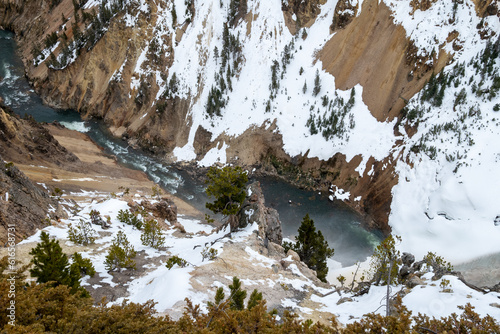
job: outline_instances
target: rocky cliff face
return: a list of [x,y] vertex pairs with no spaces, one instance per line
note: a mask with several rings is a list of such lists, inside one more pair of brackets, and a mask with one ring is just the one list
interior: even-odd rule
[[282,228],[278,213],[275,209],[266,207],[265,204],[265,200],[259,182],[254,182],[247,187],[247,196],[242,205],[239,217],[239,226],[245,228],[248,224],[257,223],[259,227],[258,232],[259,236],[266,242],[264,243],[271,242],[281,245],[282,241]]
[[66,215],[55,196],[51,197],[48,191],[30,180],[12,161],[36,164],[50,162],[54,165],[70,165],[79,159],[64,148],[50,135],[46,129],[32,120],[23,120],[6,112],[0,107],[0,161],[1,165],[0,172],[0,243],[7,242],[7,226],[14,226],[17,241],[21,240],[47,225],[50,219],[66,218]]
[[[219,161],[251,165],[261,165],[276,173],[284,175],[303,185],[325,190],[337,187],[350,194],[346,202],[367,217],[368,224],[389,232],[388,218],[393,186],[399,181],[393,167],[402,156],[399,126],[404,105],[421,89],[431,76],[453,61],[469,37],[460,36],[457,15],[499,16],[496,1],[457,1],[450,7],[440,1],[411,1],[409,8],[400,9],[390,0],[344,0],[336,2],[322,0],[284,1],[279,4],[256,1],[186,2],[174,9],[168,1],[109,1],[105,7],[98,1],[60,2],[0,0],[0,25],[17,32],[29,78],[48,104],[64,108],[76,108],[85,117],[102,117],[114,134],[171,160],[200,161],[204,165]],[[441,6],[449,19],[442,26],[449,36],[413,36],[403,24],[421,12],[432,10],[433,6]],[[384,154],[375,154],[371,148],[361,149],[370,139],[356,139],[363,133],[375,132],[374,126],[386,128],[384,137],[393,137]],[[490,25],[484,24],[472,33],[486,40],[495,34]],[[373,117],[379,122],[367,128],[358,125]],[[410,133],[417,131],[410,124],[404,128]],[[349,146],[358,145],[354,153]],[[397,118],[399,123],[387,123]]]
[[46,190],[36,185],[29,179],[12,163],[4,161],[0,155],[0,160],[2,165],[0,169],[0,242],[2,245],[8,241],[8,232],[15,235],[17,242],[31,235],[39,229],[48,225],[47,219],[56,219],[66,216],[63,212],[58,210],[59,205],[56,199],[49,196]]

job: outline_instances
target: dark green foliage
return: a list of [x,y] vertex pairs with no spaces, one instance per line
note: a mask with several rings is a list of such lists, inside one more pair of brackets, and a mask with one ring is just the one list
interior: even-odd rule
[[238,14],[238,10],[240,5],[240,0],[232,0],[230,1],[228,17],[228,23],[229,21],[230,25],[234,25],[235,23],[236,18]]
[[176,95],[178,91],[179,81],[178,81],[176,73],[175,72],[173,73],[168,85],[169,91],[172,96],[174,96]]
[[108,254],[106,256],[104,264],[105,264],[105,268],[109,271],[120,270],[123,268],[135,269],[135,261],[132,259],[136,256],[136,252],[133,247],[129,242],[125,234],[121,231],[119,231],[114,239],[112,244],[108,250]]
[[137,94],[134,101],[137,105],[141,106],[145,104],[149,99],[150,95],[150,89],[151,89],[150,85],[147,80],[141,80],[140,84],[137,91]]
[[142,229],[143,224],[141,220],[135,215],[129,211],[127,210],[119,210],[117,217],[117,219],[121,222],[126,224],[131,225],[138,229]]
[[215,201],[211,203],[206,203],[206,207],[214,213],[221,213],[226,216],[235,215],[237,214],[246,196],[245,186],[248,181],[247,173],[239,166],[234,167],[226,166],[222,168],[211,167],[207,173],[207,187],[205,191],[209,197],[214,197]]
[[186,17],[187,15],[186,22],[189,23],[193,20],[192,19],[194,14],[194,5],[193,0],[185,0],[186,12],[185,10]]
[[429,101],[432,105],[437,107],[441,106],[443,101],[445,89],[448,84],[448,75],[441,71],[437,78],[433,72],[429,81],[422,90],[421,101]]
[[50,48],[57,43],[58,37],[56,32],[51,32],[53,33],[48,34],[45,39],[45,46],[46,48]]
[[[334,137],[343,138],[347,132],[347,127],[352,129],[355,125],[353,115],[350,113],[355,103],[355,91],[353,87],[351,91],[350,97],[347,103],[345,103],[344,99],[335,93],[335,99],[329,99],[326,95],[322,97],[322,104],[326,109],[322,116],[318,107],[316,114],[314,111],[314,107],[311,107],[311,111],[310,116],[306,124],[312,135],[321,132],[322,135],[327,141]],[[306,88],[305,83],[304,86]]]
[[214,47],[214,57],[218,62],[218,58],[221,58],[219,71],[214,74],[214,80],[215,84],[210,88],[205,108],[207,117],[221,116],[221,111],[227,104],[229,100],[229,96],[226,95],[228,91],[232,91],[233,87],[232,82],[242,60],[242,51],[239,32],[237,36],[233,35],[230,29],[230,25],[226,21],[223,28],[223,46],[220,55],[218,49]]
[[65,285],[71,288],[71,293],[81,292],[86,296],[88,296],[88,292],[80,286],[80,271],[74,266],[69,265],[68,257],[63,253],[58,241],[54,239],[50,239],[48,234],[43,230],[40,237],[41,241],[37,246],[31,250],[29,254],[33,256],[32,261],[33,267],[30,271],[31,276],[37,278],[37,283],[46,283],[51,282],[52,286]]
[[328,272],[327,259],[334,255],[334,250],[328,247],[328,243],[324,238],[321,231],[316,231],[314,222],[307,214],[303,219],[301,225],[298,230],[298,236],[295,237],[295,244],[284,242],[283,246],[287,252],[289,248],[293,250],[300,256],[301,261],[305,263],[309,268],[316,271],[316,275],[321,281],[326,282],[326,276]]
[[226,103],[223,97],[221,90],[213,86],[212,87],[209,92],[208,96],[208,100],[206,106],[206,110],[207,114],[211,117],[216,116],[221,116],[221,110],[225,105]]
[[141,241],[143,245],[150,246],[156,249],[158,249],[164,245],[165,238],[162,233],[160,226],[156,220],[152,219],[145,222],[143,231],[141,235]]
[[83,276],[88,275],[92,277],[94,276],[96,272],[94,267],[90,259],[86,258],[83,258],[80,253],[75,252],[72,257],[73,262],[71,266],[71,270],[74,271],[79,272],[81,276]]
[[462,88],[462,89],[458,94],[455,99],[454,106],[454,108],[459,105],[464,104],[467,100],[467,94],[465,88]]
[[[38,60],[36,59],[42,55],[42,50],[40,49],[40,45],[37,43],[35,43],[31,51],[31,54],[35,60],[36,61]],[[39,63],[34,64],[37,66],[38,64]]]
[[174,27],[177,25],[177,15],[175,5],[175,3],[172,3],[172,8],[171,12],[172,18],[173,23],[172,23]]
[[222,287],[219,287],[216,292],[215,299],[215,305],[218,305],[224,300],[225,296],[224,291]]
[[314,81],[313,96],[317,96],[321,90],[321,83],[319,75],[319,70],[317,70],[316,73],[315,79]]
[[175,264],[182,268],[186,267],[188,264],[189,263],[185,260],[175,255],[174,255],[167,260],[166,266],[169,270],[172,269]]
[[272,66],[271,67],[271,83],[269,88],[270,90],[270,99],[272,100],[276,97],[279,87],[279,80],[278,76],[279,68],[279,64],[275,59]]
[[208,246],[204,248],[201,253],[202,257],[202,262],[206,259],[210,260],[211,261],[216,259],[218,254],[218,252],[216,249],[212,248],[209,248]]
[[[294,58],[293,51],[295,48],[294,40],[292,38],[292,40],[289,44],[285,45],[284,49],[282,53],[282,69],[283,67],[282,78],[283,76],[283,75],[286,71],[287,66],[288,66],[293,58]],[[301,67],[302,72],[303,72],[303,68]],[[299,74],[301,75],[300,71],[299,69]]]
[[262,293],[257,291],[257,289],[254,289],[249,298],[247,305],[247,309],[250,310],[254,307],[258,305],[258,303],[262,301],[263,299]]
[[233,276],[233,282],[230,286],[229,284],[230,294],[230,301],[229,305],[231,309],[236,310],[243,310],[244,308],[244,301],[246,297],[247,293],[247,292],[241,289],[241,283],[239,279],[235,276],[234,278]]
[[307,84],[305,80],[302,90],[304,94],[307,92]]
[[50,0],[49,8],[51,9],[55,7],[60,4],[62,0]]

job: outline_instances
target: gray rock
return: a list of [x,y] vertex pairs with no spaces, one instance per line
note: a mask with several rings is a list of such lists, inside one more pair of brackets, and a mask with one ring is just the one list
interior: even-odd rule
[[406,286],[411,289],[419,285],[424,285],[426,284],[422,279],[415,275],[412,275],[406,282]]
[[425,261],[421,260],[423,261],[420,261],[413,263],[412,267],[413,271],[413,272],[417,272],[421,270],[422,266],[425,262]]
[[403,279],[404,279],[409,275],[413,273],[413,270],[407,265],[405,264],[404,263],[399,272],[400,277]]
[[282,228],[278,212],[274,209],[265,207],[265,201],[259,181],[250,184],[247,188],[247,196],[242,205],[242,208],[238,217],[238,227],[243,228],[255,222],[259,225],[259,237],[265,240],[281,245],[282,241]]
[[4,162],[0,155],[0,244],[4,246],[8,239],[9,233],[16,235],[16,243],[33,234],[39,229],[45,227],[49,222],[45,220],[49,215],[51,219],[67,218],[67,214],[62,209],[58,201],[54,198],[49,196],[47,192],[34,184],[28,177],[13,164]]
[[409,267],[413,264],[415,260],[415,256],[409,253],[405,252],[404,251],[401,258],[403,265],[405,265]]

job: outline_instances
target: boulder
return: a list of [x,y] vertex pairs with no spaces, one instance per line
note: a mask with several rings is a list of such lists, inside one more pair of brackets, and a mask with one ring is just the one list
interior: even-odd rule
[[[177,221],[177,207],[173,200],[168,197],[162,197],[159,201],[153,204],[152,205],[150,201],[144,200],[140,203],[146,211],[151,213],[155,217],[161,219],[166,220],[172,224],[175,224]],[[128,205],[133,209],[131,210],[137,210],[137,205],[134,201],[130,201]]]
[[415,260],[415,256],[409,253],[405,252],[404,251],[401,258],[403,265],[405,265],[409,267],[413,264]]
[[419,277],[415,275],[410,276],[406,282],[406,286],[411,289],[419,285],[425,285],[426,283]]
[[166,220],[173,224],[177,222],[177,207],[173,200],[167,197],[163,197],[160,201],[153,205],[153,211],[154,215]]
[[407,276],[413,273],[413,270],[407,265],[405,264],[404,263],[399,272],[399,275],[403,280],[406,279]]

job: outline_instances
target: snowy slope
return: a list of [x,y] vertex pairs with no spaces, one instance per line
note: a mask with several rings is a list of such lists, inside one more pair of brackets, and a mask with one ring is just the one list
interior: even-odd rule
[[[500,214],[498,203],[500,196],[500,161],[497,143],[500,139],[499,111],[493,111],[500,102],[498,91],[500,71],[500,60],[498,56],[488,57],[484,55],[488,40],[481,40],[476,28],[480,23],[496,32],[500,31],[498,17],[487,17],[483,21],[475,15],[474,6],[466,1],[456,9],[457,24],[450,25],[441,13],[450,11],[451,2],[439,1],[424,13],[417,11],[413,20],[402,20],[407,9],[399,2],[393,1],[393,7],[409,36],[414,37],[423,50],[429,50],[432,46],[427,37],[433,36],[442,42],[451,31],[459,28],[462,48],[457,52],[447,46],[446,50],[455,53],[455,61],[443,70],[449,82],[445,86],[441,105],[425,100],[426,88],[411,100],[407,107],[416,117],[410,122],[419,129],[413,137],[405,136],[403,147],[405,160],[398,163],[399,183],[393,190],[394,199],[391,210],[390,222],[394,233],[402,236],[402,248],[420,256],[427,250],[434,251],[455,263],[494,253],[500,253],[500,228],[494,224],[495,217]],[[494,43],[499,39],[497,35],[489,40]],[[489,49],[499,48],[490,45]]]
[[[70,247],[71,252],[78,251],[93,262],[100,280],[89,284],[89,276],[83,278],[82,285],[95,289],[108,285],[112,288],[125,288],[125,294],[109,304],[121,304],[125,299],[131,302],[143,303],[151,299],[157,303],[155,307],[158,312],[179,316],[183,310],[185,298],[190,298],[194,304],[200,304],[202,311],[206,311],[206,302],[213,300],[216,288],[222,286],[226,289],[233,276],[237,274],[247,291],[255,289],[262,291],[269,307],[277,304],[299,314],[301,319],[314,318],[315,312],[322,312],[324,320],[334,315],[344,324],[360,320],[364,314],[372,312],[384,314],[385,308],[380,306],[385,296],[386,286],[372,286],[368,294],[356,298],[351,292],[335,293],[335,286],[320,286],[306,275],[289,256],[279,259],[261,254],[253,242],[257,225],[253,224],[229,237],[224,237],[225,232],[212,232],[210,227],[198,221],[179,215],[178,220],[189,234],[184,237],[174,233],[175,229],[164,230],[166,249],[157,250],[141,244],[140,231],[117,220],[118,211],[128,209],[127,200],[100,194],[100,198],[91,202],[78,203],[82,210],[56,225],[44,228],[51,237],[56,237],[64,247]],[[415,314],[419,312],[434,317],[449,316],[452,312],[461,313],[457,307],[469,303],[476,307],[475,311],[482,316],[488,315],[500,320],[500,310],[497,306],[500,293],[493,292],[485,294],[470,289],[454,276],[445,276],[436,282],[431,280],[434,273],[430,272],[422,277],[424,284],[411,289],[400,286],[392,286],[392,293],[405,289],[403,304]],[[123,231],[137,252],[145,251],[145,271],[124,270],[126,277],[130,277],[125,284],[114,278],[115,273],[107,272],[104,266],[105,257],[112,240],[118,231]],[[101,215],[111,217],[111,229],[104,230],[97,226],[93,227],[100,233],[95,246],[84,247],[75,245],[68,240],[68,224],[76,222],[80,219],[88,220],[90,210],[99,210]],[[212,247],[217,250],[219,259],[203,262],[200,245],[213,242]],[[178,255],[189,262],[189,266],[181,268],[176,265],[170,270],[165,267],[166,256]],[[332,283],[339,284],[333,277],[342,274],[349,278],[349,273],[354,267],[333,269],[328,278]],[[20,243],[19,247],[25,244],[33,246],[40,241],[40,232]],[[236,263],[240,268],[250,268],[246,272],[234,267],[232,256],[237,256]],[[440,285],[442,280],[450,280],[445,293]],[[153,200],[136,195],[133,200],[138,203],[145,199]],[[339,304],[339,300],[346,297],[353,299]],[[271,276],[264,276],[260,272],[269,272]],[[230,267],[229,275],[222,270]],[[240,253],[232,254],[238,248]],[[345,284],[350,285],[350,277]],[[365,270],[361,268],[359,275]],[[213,266],[219,262],[219,267]]]

